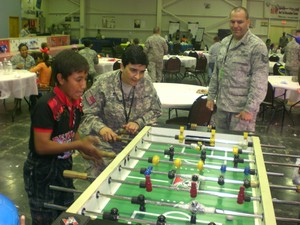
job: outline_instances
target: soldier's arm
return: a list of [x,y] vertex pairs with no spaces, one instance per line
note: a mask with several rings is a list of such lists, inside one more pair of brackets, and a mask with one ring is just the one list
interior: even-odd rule
[[99,133],[99,132],[102,128],[106,126],[103,122],[103,119],[99,116],[101,115],[103,110],[104,98],[103,93],[96,91],[101,89],[96,85],[94,85],[88,90],[84,93],[82,102],[83,104],[83,111],[84,115],[81,122],[80,127],[80,133],[84,135],[88,135],[92,133],[94,131],[95,133]]
[[[146,109],[144,110],[144,114],[139,117],[135,122],[139,125],[140,128],[142,128],[147,125],[152,125],[157,122],[157,120],[161,115],[162,114],[161,103],[158,96],[156,91],[152,83],[150,81],[148,85],[147,83],[147,90],[144,91],[148,92],[144,95],[148,97],[143,100],[144,103],[146,103],[142,105],[151,105],[151,107],[150,109]],[[146,101],[148,101],[152,102],[149,104],[144,102]]]

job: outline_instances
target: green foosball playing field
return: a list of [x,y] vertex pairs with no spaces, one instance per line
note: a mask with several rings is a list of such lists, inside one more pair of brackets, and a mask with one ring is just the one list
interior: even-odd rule
[[76,201],[66,212],[88,215],[99,220],[116,220],[121,223],[129,224],[224,224],[241,225],[264,224],[276,224],[270,192],[259,141],[258,137],[247,137],[214,133],[178,130],[172,129],[146,127],[137,135],[107,168]]

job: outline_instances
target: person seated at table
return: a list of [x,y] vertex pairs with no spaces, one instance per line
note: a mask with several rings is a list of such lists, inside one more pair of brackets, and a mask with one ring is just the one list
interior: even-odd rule
[[39,91],[39,94],[37,95],[31,95],[30,98],[30,107],[33,108],[36,104],[37,100],[42,94],[41,95],[41,90],[45,90],[45,89],[49,88],[51,79],[51,75],[52,71],[51,64],[49,60],[49,55],[45,53],[39,52],[37,54],[37,65],[29,70],[30,72],[34,72],[37,73],[37,83]]
[[45,88],[49,87],[50,83],[52,70],[51,68],[51,64],[49,60],[49,55],[46,53],[38,52],[37,55],[37,65],[29,70],[30,72],[34,72],[38,74],[38,87]]
[[14,69],[23,69],[28,70],[32,67],[36,65],[34,58],[28,54],[28,47],[25,43],[21,43],[18,47],[20,54],[15,55],[11,58],[11,62],[13,66]]
[[89,69],[88,80],[92,83],[93,83],[95,76],[96,78],[97,73],[95,69],[95,65],[99,63],[98,56],[97,52],[91,48],[93,45],[90,39],[85,39],[82,41],[85,47],[81,51],[80,49],[79,54],[86,58],[86,61],[87,59],[89,65]]
[[[97,79],[89,89],[83,94],[83,111],[84,115],[79,130],[82,135],[98,135],[103,140],[100,144],[100,148],[109,151],[113,151],[116,153],[120,153],[126,144],[122,142],[117,142],[118,135],[125,134],[135,136],[144,126],[155,124],[162,113],[160,100],[149,76],[145,73],[148,65],[148,61],[147,56],[139,46],[131,46],[125,50],[122,56],[121,68],[101,75]],[[104,163],[100,165],[92,164],[92,170],[93,175],[98,175],[112,160],[104,158]]]

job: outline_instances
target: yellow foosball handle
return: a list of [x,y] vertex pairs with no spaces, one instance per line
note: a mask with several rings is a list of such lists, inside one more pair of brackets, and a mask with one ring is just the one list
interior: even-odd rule
[[67,178],[78,179],[86,180],[88,179],[88,175],[89,174],[80,172],[69,170],[64,170],[63,172],[63,176]]

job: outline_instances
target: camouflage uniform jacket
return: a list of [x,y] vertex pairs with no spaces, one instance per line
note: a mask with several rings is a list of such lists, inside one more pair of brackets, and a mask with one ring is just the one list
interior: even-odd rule
[[89,74],[96,74],[95,65],[95,64],[99,64],[97,63],[99,62],[97,52],[95,50],[88,48],[90,47],[85,47],[85,48],[79,51],[79,55],[80,54],[85,57],[89,65]]
[[149,61],[156,62],[163,61],[163,56],[168,53],[168,46],[166,40],[158,34],[154,34],[147,38],[147,39],[145,43],[144,52],[147,54]]
[[[126,119],[124,110],[120,79],[121,71],[117,70],[115,71],[109,72],[98,77],[91,88],[84,93],[83,98],[83,110],[84,114],[80,129],[80,133],[86,135],[90,134],[99,135],[99,130],[106,126],[116,132],[126,123]],[[129,108],[132,102],[131,112],[129,116],[129,121],[138,123],[141,129],[147,125],[153,125],[161,115],[161,103],[154,87],[148,75],[145,74],[145,77],[141,79],[134,89],[134,100],[131,94],[129,98],[125,98],[127,114],[129,112]]]
[[213,72],[209,87],[208,100],[215,100],[218,108],[223,111],[238,113],[242,111],[251,112],[257,112],[261,103],[265,97],[267,89],[268,75],[269,68],[268,53],[266,46],[263,41],[248,30],[248,31],[241,40],[237,41],[233,48],[231,44],[232,40],[232,34],[222,40],[216,64],[216,68]]
[[294,74],[287,74],[297,76],[300,64],[300,44],[298,44],[293,38],[293,40],[289,42],[285,49],[285,53],[283,59],[284,62],[286,63],[285,66],[286,69],[293,73]]

